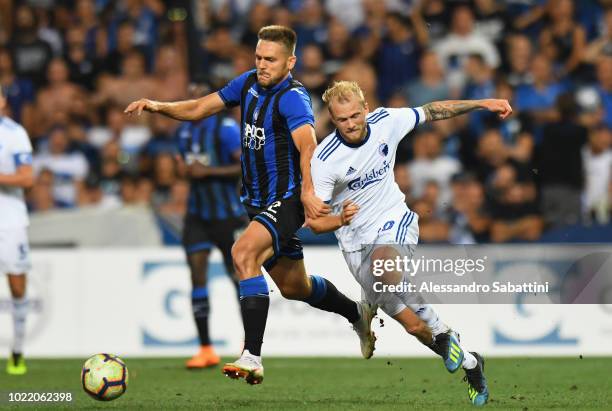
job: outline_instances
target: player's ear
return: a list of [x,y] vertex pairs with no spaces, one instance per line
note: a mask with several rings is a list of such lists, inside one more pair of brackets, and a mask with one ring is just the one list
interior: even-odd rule
[[369,112],[370,112],[368,103],[364,101],[364,108],[366,116]]
[[287,65],[289,70],[293,70],[294,66],[295,66],[297,59],[295,55],[293,55],[289,57],[287,61]]
[[328,111],[330,120],[334,126],[337,126],[336,123],[334,115],[332,109],[331,105],[328,105]]

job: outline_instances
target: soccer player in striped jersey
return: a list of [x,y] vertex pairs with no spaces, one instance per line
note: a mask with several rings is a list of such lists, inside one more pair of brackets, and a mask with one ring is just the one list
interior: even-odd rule
[[231,249],[236,238],[246,226],[246,214],[238,195],[238,180],[240,173],[240,128],[235,120],[220,113],[202,120],[182,123],[176,134],[178,148],[190,185],[187,213],[184,220],[183,245],[191,275],[192,287],[192,309],[200,343],[200,351],[187,361],[186,365],[190,370],[214,366],[221,362],[210,341],[208,322],[210,308],[207,283],[208,262],[211,249],[214,245],[221,251],[226,272],[238,288],[231,256]]
[[404,274],[391,270],[379,277],[374,275],[372,268],[375,261],[393,260],[398,256],[412,257],[418,238],[418,216],[404,203],[404,196],[395,181],[393,172],[397,147],[402,138],[420,123],[453,117],[473,110],[484,109],[498,113],[503,120],[513,112],[507,100],[444,101],[436,102],[416,108],[380,108],[370,113],[362,91],[356,82],[339,81],[329,88],[323,96],[333,122],[337,129],[320,144],[314,154],[311,166],[316,195],[331,205],[336,215],[329,215],[307,220],[307,225],[315,232],[335,232],[349,269],[359,283],[367,300],[378,305],[390,316],[395,319],[410,333],[442,357],[448,371],[455,372],[462,366],[465,370],[470,400],[476,405],[484,405],[488,399],[488,389],[484,373],[484,362],[480,355],[462,350],[457,334],[441,321],[431,306],[424,304],[416,296],[406,292],[382,292],[373,285],[378,281],[388,285],[395,285],[406,279]]
[[269,305],[268,286],[262,274],[262,265],[267,270],[284,297],[305,302],[319,309],[340,314],[352,324],[359,337],[363,356],[369,359],[374,349],[374,336],[369,326],[377,308],[364,302],[356,303],[338,291],[332,283],[321,277],[307,275],[303,261],[302,245],[295,233],[304,223],[305,213],[310,219],[329,214],[330,208],[315,196],[310,173],[310,162],[316,146],[312,108],[309,94],[301,84],[293,79],[290,72],[296,64],[295,49],[297,39],[294,31],[284,26],[266,26],[260,30],[255,55],[256,68],[235,78],[219,91],[198,99],[169,103],[141,99],[128,105],[125,112],[140,114],[143,110],[160,113],[182,120],[199,120],[215,114],[228,107],[241,106],[242,176],[242,189],[241,198],[251,222],[232,248],[232,257],[240,282],[240,303],[245,335],[244,351],[237,361],[224,365],[223,373],[232,378],[244,378],[249,384],[259,384],[263,379],[261,349]]
[[27,312],[26,287],[26,274],[31,268],[27,230],[29,222],[24,197],[23,190],[32,186],[34,181],[32,165],[32,147],[28,136],[24,128],[9,118],[1,115],[8,101],[0,85],[0,245],[0,273],[6,273],[12,298],[13,334],[12,354],[7,363],[6,372],[11,375],[24,375],[27,371],[23,355],[23,348],[25,337],[25,323]]

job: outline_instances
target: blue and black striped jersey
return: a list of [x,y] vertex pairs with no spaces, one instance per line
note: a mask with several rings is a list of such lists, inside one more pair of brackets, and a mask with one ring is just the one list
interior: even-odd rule
[[305,124],[315,125],[309,94],[303,86],[290,76],[274,87],[267,89],[258,85],[255,70],[251,70],[234,79],[218,92],[220,96],[228,107],[241,106],[242,175],[242,191],[241,200],[246,204],[256,207],[266,207],[275,201],[288,198],[295,194],[299,194],[301,186],[300,156],[290,133]]
[[[183,122],[177,131],[177,140],[179,151],[187,163],[198,161],[207,166],[213,167],[230,165],[234,163],[233,154],[240,148],[240,133],[238,125],[233,119],[217,115],[195,122]],[[188,203],[188,213],[205,220],[221,220],[229,218],[242,217],[245,213],[244,208],[240,202],[238,194],[238,177],[208,177],[201,179],[191,179],[190,184],[190,191]]]

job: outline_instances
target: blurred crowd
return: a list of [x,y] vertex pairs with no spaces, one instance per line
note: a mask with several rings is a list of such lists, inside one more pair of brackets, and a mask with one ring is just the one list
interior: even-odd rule
[[169,101],[189,97],[189,83],[206,83],[214,91],[236,75],[253,67],[257,32],[263,25],[278,24],[292,26],[298,34],[298,63],[293,75],[311,91],[318,139],[322,139],[333,129],[320,95],[334,79],[355,80],[364,88],[369,108],[419,106],[434,100],[504,98],[515,108],[511,118],[503,122],[487,112],[474,112],[457,118],[422,125],[401,142],[397,155],[396,178],[409,204],[420,216],[421,241],[457,243],[535,241],[546,231],[576,225],[609,224],[612,162],[612,0],[479,0],[467,1],[417,0],[175,0],[0,0],[0,83],[7,92],[11,116],[25,126],[35,147],[34,164],[38,179],[27,200],[32,212],[85,206],[118,207],[133,204],[151,204],[160,216],[180,216],[185,212],[188,184],[176,156],[174,137],[179,123],[161,116],[127,117],[122,111],[130,101],[143,97]]

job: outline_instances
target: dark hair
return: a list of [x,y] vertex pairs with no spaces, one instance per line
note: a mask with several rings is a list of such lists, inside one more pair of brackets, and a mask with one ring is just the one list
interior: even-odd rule
[[396,11],[392,11],[387,13],[386,16],[387,19],[391,19],[395,21],[403,26],[408,29],[412,29],[413,25],[410,19],[406,16]]
[[266,26],[260,29],[258,33],[258,39],[262,40],[275,42],[283,44],[290,53],[292,55],[294,55],[297,41],[297,36],[294,30],[288,27],[277,25],[269,25],[271,26]]
[[579,107],[572,92],[566,92],[561,94],[557,97],[555,106],[560,115],[563,119],[567,119],[571,120],[575,118],[579,111]]

